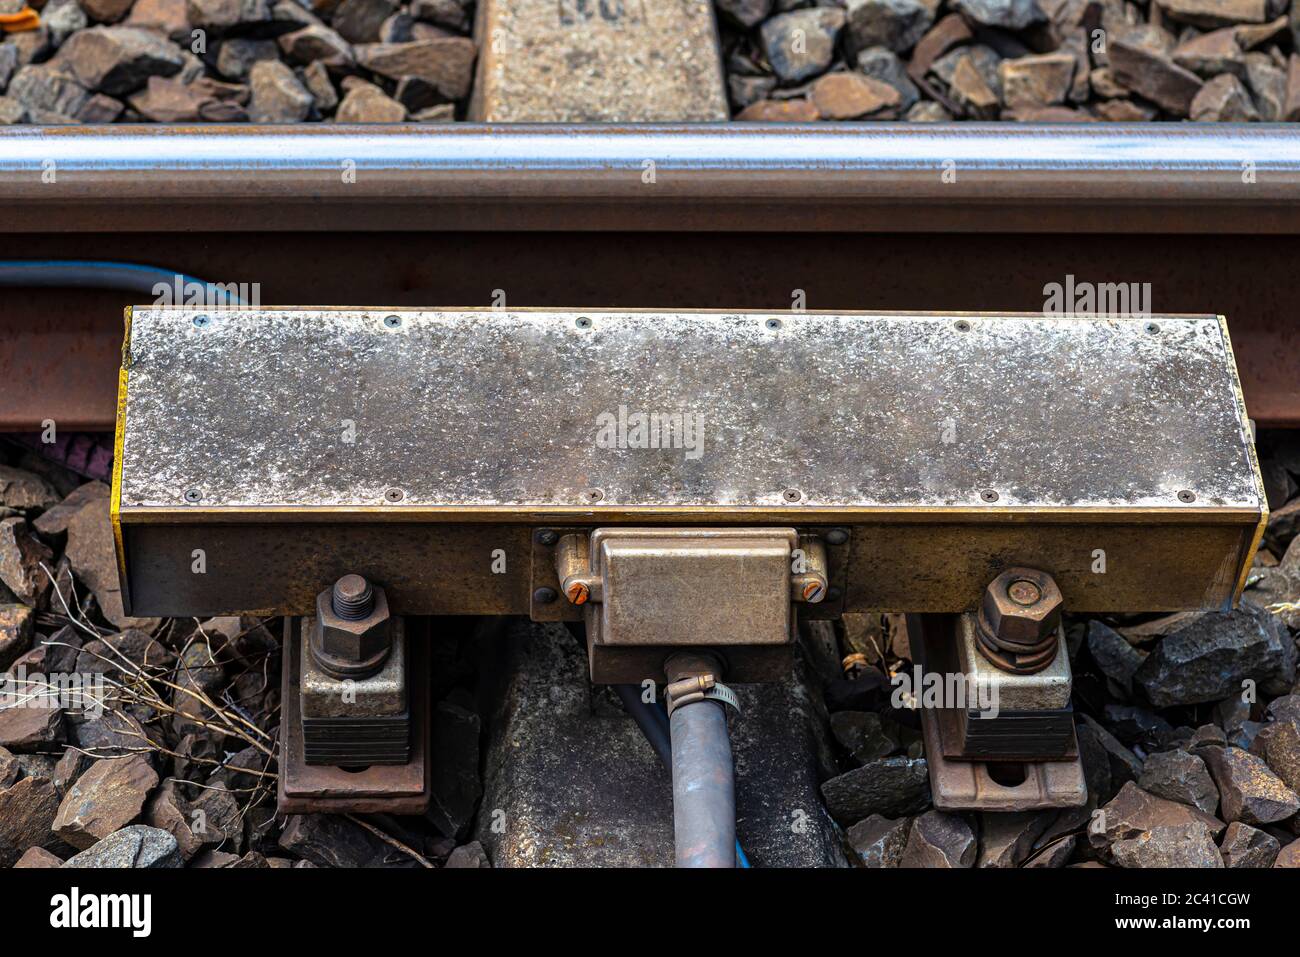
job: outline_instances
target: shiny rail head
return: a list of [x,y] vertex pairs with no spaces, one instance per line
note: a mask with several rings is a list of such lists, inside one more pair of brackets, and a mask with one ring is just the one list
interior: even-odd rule
[[[355,568],[385,586],[401,611],[528,609],[531,579],[498,576],[474,563],[497,541],[510,568],[533,568],[529,527],[668,524],[851,526],[855,545],[846,564],[847,603],[907,610],[966,610],[1001,567],[1026,564],[1055,574],[1072,609],[1218,606],[1233,599],[1266,510],[1224,321],[1214,316],[1045,317],[1024,315],[678,311],[256,309],[201,312],[140,307],[133,311],[124,364],[116,502],[126,572],[136,560],[151,569],[141,601],[153,609],[169,581],[174,604],[249,601],[240,609],[293,607],[322,562],[303,550],[346,541]],[[273,549],[275,569],[229,568],[223,593],[210,565],[201,583],[166,573],[166,565],[204,536],[218,550],[250,535]],[[456,590],[443,592],[413,553],[440,550]]]
[[1300,195],[1300,131],[1291,124],[786,124],[703,123],[695,124],[502,124],[394,125],[0,127],[0,195],[10,228],[100,230],[480,229],[919,230],[1295,232]]

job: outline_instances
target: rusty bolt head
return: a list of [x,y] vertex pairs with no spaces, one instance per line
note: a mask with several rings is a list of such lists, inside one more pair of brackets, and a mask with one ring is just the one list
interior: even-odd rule
[[1040,588],[1033,582],[1022,578],[1011,583],[1007,589],[1008,597],[1017,604],[1023,606],[1033,605],[1041,599],[1042,594]]
[[381,665],[391,648],[390,616],[385,591],[375,586],[373,590],[373,608],[366,617],[355,620],[344,618],[334,611],[331,588],[318,593],[316,604],[320,638],[315,650],[323,656],[323,665],[362,671]]
[[566,585],[566,596],[571,603],[577,605],[581,605],[588,601],[590,592],[587,584],[580,581],[576,581]]
[[985,590],[982,607],[982,616],[990,632],[999,640],[1019,644],[1032,645],[1046,638],[1055,632],[1061,620],[1062,596],[1053,578],[1045,572],[1026,568],[1013,568],[1005,571],[992,581]]
[[336,615],[347,620],[361,620],[369,616],[373,609],[374,599],[373,588],[362,575],[348,574],[338,579],[333,586],[332,595],[332,607]]
[[813,580],[808,582],[803,586],[802,593],[803,601],[813,603],[819,602],[823,596],[825,588],[822,582]]

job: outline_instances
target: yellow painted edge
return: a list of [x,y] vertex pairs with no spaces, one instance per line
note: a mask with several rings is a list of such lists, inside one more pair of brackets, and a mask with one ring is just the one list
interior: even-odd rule
[[129,615],[129,593],[121,520],[121,495],[129,362],[132,320],[132,306],[124,308],[124,335],[121,366],[119,371],[114,446],[114,457],[110,501],[110,517],[115,547],[120,590],[125,609]]
[[1240,573],[1231,597],[1232,605],[1238,603],[1246,585],[1253,562],[1266,528],[1270,515],[1250,421],[1240,380],[1226,316],[1219,315],[1218,320],[1226,356],[1229,360],[1234,393],[1240,413],[1242,433],[1252,471],[1259,503],[1259,517],[1255,530],[1242,558]]

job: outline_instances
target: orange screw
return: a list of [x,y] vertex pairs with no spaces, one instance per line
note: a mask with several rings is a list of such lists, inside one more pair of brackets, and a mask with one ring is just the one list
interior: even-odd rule
[[18,32],[34,30],[40,26],[40,20],[36,11],[29,7],[25,7],[16,13],[0,14],[0,30],[7,32]]
[[810,581],[803,588],[802,594],[805,601],[812,602],[819,599],[824,590],[822,583],[815,581]]

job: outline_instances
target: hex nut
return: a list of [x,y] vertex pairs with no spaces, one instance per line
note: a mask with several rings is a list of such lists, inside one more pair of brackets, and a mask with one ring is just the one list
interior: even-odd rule
[[[1024,568],[1011,568],[998,575],[986,588],[982,603],[981,622],[998,641],[1031,647],[1054,635],[1061,621],[1063,597],[1052,576],[1039,570]],[[1039,600],[1023,605],[1011,596],[1012,585],[1022,581],[1031,583],[1039,592]]]
[[333,612],[331,588],[318,593],[316,603],[317,625],[312,634],[312,651],[321,667],[335,676],[357,677],[373,673],[381,667],[391,651],[390,615],[385,590],[374,586],[374,606],[370,615],[360,620],[347,620]]

